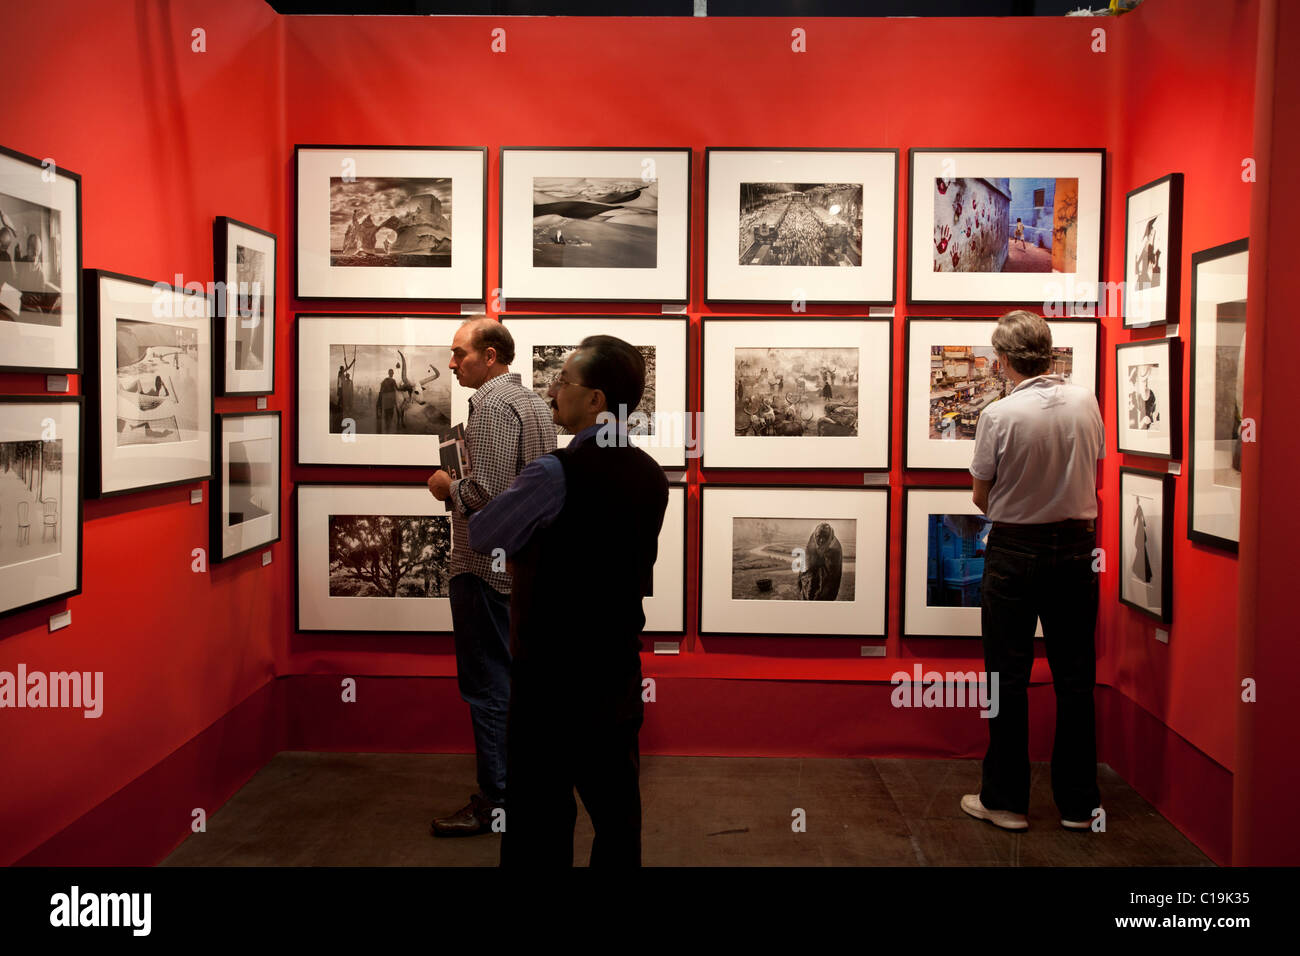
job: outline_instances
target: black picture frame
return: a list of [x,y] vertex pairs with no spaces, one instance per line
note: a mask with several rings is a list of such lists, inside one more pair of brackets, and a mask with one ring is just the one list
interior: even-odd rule
[[[277,301],[279,297],[278,269],[278,239],[275,233],[230,217],[218,216],[214,218],[213,229],[215,300],[214,362],[219,375],[214,387],[218,395],[225,397],[270,395],[274,393],[276,364]],[[268,296],[266,313],[268,354],[265,362],[270,372],[269,386],[264,389],[237,390],[232,387],[227,375],[227,349],[229,290],[233,279],[227,273],[227,266],[230,256],[231,226],[269,238],[271,242],[270,267],[272,274],[272,294]]]
[[[280,410],[215,413],[212,432],[213,442],[212,454],[214,477],[210,486],[212,499],[209,503],[209,554],[213,562],[218,563],[263,550],[280,541],[283,535],[283,516],[280,512],[280,496],[282,485],[283,438],[282,417]],[[224,443],[224,427],[229,420],[264,418],[275,420],[276,455],[274,506],[276,510],[275,535],[228,554],[224,552],[224,526],[223,489],[225,472]]]
[[676,637],[684,637],[687,632],[688,593],[689,589],[688,566],[690,551],[689,531],[690,491],[688,483],[684,480],[668,481],[670,497],[676,489],[682,494],[682,548],[681,613],[682,627],[678,629],[658,629],[647,627],[642,633],[647,636]]
[[1120,546],[1120,575],[1126,574],[1124,499],[1126,474],[1160,482],[1162,499],[1161,558],[1161,614],[1156,614],[1145,606],[1124,597],[1124,583],[1122,578],[1117,589],[1117,595],[1119,602],[1165,625],[1172,624],[1173,580],[1173,524],[1175,501],[1175,477],[1169,473],[1155,472],[1122,465],[1119,470],[1119,486],[1120,504],[1116,509]]
[[[1115,446],[1118,453],[1165,460],[1182,460],[1182,347],[1179,338],[1167,337],[1162,339],[1140,340],[1116,344],[1115,349],[1116,386],[1115,401]],[[1130,351],[1150,349],[1162,353],[1168,372],[1166,378],[1168,393],[1165,404],[1169,436],[1166,450],[1148,450],[1126,443],[1124,417],[1127,413],[1128,404],[1125,400],[1124,378],[1121,374],[1121,356]]]
[[[1182,173],[1171,173],[1131,190],[1126,194],[1125,215],[1124,271],[1125,279],[1123,328],[1144,328],[1162,324],[1177,325],[1179,320],[1179,302],[1181,282],[1184,177]],[[1130,310],[1135,284],[1129,280],[1129,266],[1133,252],[1131,241],[1134,223],[1132,219],[1134,204],[1149,192],[1168,184],[1168,204],[1163,208],[1168,217],[1166,266],[1163,272],[1164,308],[1159,315],[1144,322],[1130,321]]]

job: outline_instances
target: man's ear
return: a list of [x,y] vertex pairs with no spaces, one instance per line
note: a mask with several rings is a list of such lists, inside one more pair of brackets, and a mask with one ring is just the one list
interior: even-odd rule
[[485,364],[489,366],[495,365],[497,360],[497,353],[495,347],[489,346],[483,350],[483,353]]

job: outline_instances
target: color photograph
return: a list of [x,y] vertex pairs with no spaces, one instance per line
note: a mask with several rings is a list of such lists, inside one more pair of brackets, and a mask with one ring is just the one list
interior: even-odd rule
[[963,514],[930,514],[928,519],[926,606],[976,608],[981,606],[984,558],[991,522],[983,515]]
[[1020,178],[964,178],[934,180],[934,272],[1028,273],[1075,272],[1078,220],[1078,179]]
[[[974,441],[980,414],[994,402],[1011,393],[1012,386],[992,346],[931,346],[930,426],[929,439]],[[1070,382],[1074,365],[1072,348],[1053,348],[1053,359],[1048,374],[1059,374]]]

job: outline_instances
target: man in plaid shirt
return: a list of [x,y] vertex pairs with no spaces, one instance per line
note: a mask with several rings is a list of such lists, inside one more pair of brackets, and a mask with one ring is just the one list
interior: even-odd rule
[[456,651],[459,689],[470,710],[476,744],[478,791],[455,815],[434,819],[430,829],[436,836],[468,836],[491,831],[493,810],[505,806],[505,739],[510,690],[509,615],[511,581],[504,556],[473,552],[468,543],[468,517],[509,487],[529,462],[556,449],[556,432],[550,409],[542,398],[522,385],[519,374],[508,371],[516,350],[510,332],[495,319],[483,318],[464,322],[453,339],[450,366],[461,386],[474,389],[465,430],[470,476],[454,480],[441,468],[428,479],[428,488],[437,499],[451,501],[453,539],[449,591]]

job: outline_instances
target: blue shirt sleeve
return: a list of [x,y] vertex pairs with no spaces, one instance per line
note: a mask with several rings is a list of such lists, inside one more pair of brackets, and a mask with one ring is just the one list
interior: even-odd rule
[[522,549],[537,530],[550,526],[557,518],[565,502],[565,484],[563,466],[555,456],[548,454],[536,458],[523,469],[510,487],[494,497],[484,507],[470,515],[468,527],[470,548],[487,555],[499,547],[510,557]]

